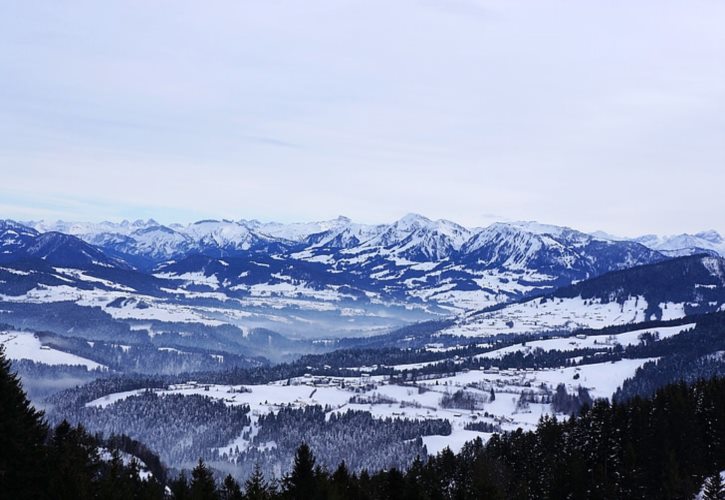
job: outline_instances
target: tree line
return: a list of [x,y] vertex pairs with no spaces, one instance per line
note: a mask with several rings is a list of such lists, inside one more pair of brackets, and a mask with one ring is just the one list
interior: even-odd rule
[[705,498],[719,500],[724,495],[718,472],[725,469],[725,379],[715,378],[690,384],[678,383],[659,389],[650,399],[635,397],[620,403],[599,400],[567,420],[544,417],[535,430],[495,434],[485,445],[480,439],[467,444],[457,455],[447,449],[433,457],[417,458],[406,471],[394,467],[376,471],[351,471],[343,461],[332,472],[316,462],[313,451],[304,443],[297,450],[291,471],[280,481],[269,483],[258,469],[241,485],[229,475],[221,481],[201,460],[188,477],[183,472],[164,484],[164,478],[157,475],[142,479],[139,461],[125,461],[116,447],[109,459],[101,459],[99,450],[104,444],[81,428],[62,422],[51,432],[42,414],[31,406],[7,360],[0,355],[0,496],[13,499],[160,498],[227,500],[234,499],[312,499],[329,500],[428,499],[432,500],[475,499],[673,499],[692,498],[705,482]]

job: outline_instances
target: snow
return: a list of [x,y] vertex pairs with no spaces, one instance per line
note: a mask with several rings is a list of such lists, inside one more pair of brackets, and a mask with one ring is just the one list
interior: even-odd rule
[[161,279],[175,279],[184,280],[196,284],[208,286],[215,290],[219,288],[219,278],[215,275],[206,276],[203,272],[188,272],[180,274],[170,273],[156,273],[154,276]]
[[653,235],[647,235],[636,238],[633,240],[655,250],[673,252],[680,252],[685,254],[689,254],[697,250],[708,250],[716,252],[721,256],[725,257],[725,240],[720,234],[713,230],[701,232],[693,235],[684,233],[685,234],[663,236]]
[[253,242],[257,238],[247,226],[241,223],[227,220],[221,221],[208,220],[206,221],[200,221],[179,229],[180,232],[190,237],[198,244],[204,245],[213,244],[222,248],[229,247],[242,250],[246,250],[251,248]]
[[27,276],[31,274],[33,273],[30,271],[26,271],[18,270],[11,268],[4,267],[0,267],[0,271],[4,271],[13,274],[23,276]]
[[625,346],[636,345],[640,342],[639,336],[647,332],[658,335],[660,340],[676,335],[695,326],[694,322],[686,325],[643,329],[637,329],[623,333],[611,335],[590,335],[583,339],[573,336],[525,342],[525,344],[518,344],[476,355],[475,358],[499,359],[508,354],[518,352],[529,353],[539,349],[546,351],[556,350],[561,351],[571,351],[579,349],[600,349],[611,348],[617,345]]
[[[84,281],[88,282],[101,284],[111,289],[129,292],[135,292],[135,289],[103,279],[91,276],[80,270],[67,268],[54,268],[56,272],[62,275],[68,276],[76,280]],[[61,279],[63,279],[60,275]]]
[[[694,500],[704,500],[705,498],[705,484],[707,484],[703,482],[703,484],[698,494],[696,495]],[[722,480],[724,484],[725,482],[725,470],[724,470],[720,472],[721,481]]]
[[[153,389],[159,394],[203,395],[223,401],[226,405],[249,405],[253,424],[245,430],[253,433],[259,417],[284,407],[303,408],[310,405],[330,406],[330,413],[357,410],[369,412],[374,418],[445,419],[451,423],[453,433],[449,436],[428,436],[423,438],[429,452],[434,453],[448,446],[456,452],[466,441],[481,437],[485,442],[491,434],[463,429],[468,423],[487,422],[500,425],[503,430],[533,429],[542,415],[552,414],[551,405],[531,403],[522,408],[518,403],[522,390],[543,394],[544,386],[551,394],[560,382],[573,394],[579,386],[586,387],[594,398],[611,396],[626,378],[633,376],[635,370],[651,359],[626,360],[565,368],[533,371],[509,370],[493,373],[475,370],[419,381],[414,385],[399,385],[382,376],[338,377],[306,376],[264,384],[237,386],[189,383],[162,389]],[[473,411],[441,407],[441,400],[445,394],[451,394],[459,390],[475,394],[481,402],[480,407]],[[104,396],[86,405],[104,408],[120,400],[141,393],[142,389]],[[251,443],[240,436],[218,450],[223,453],[237,446],[242,450]],[[495,390],[496,400],[489,401],[490,389]]]
[[202,314],[198,311],[190,307],[158,302],[150,302],[146,302],[148,307],[142,308],[136,307],[137,303],[127,302],[120,307],[104,307],[104,311],[117,319],[152,320],[167,322],[192,323],[197,323],[212,326],[218,326],[226,323],[223,321],[209,318]]
[[492,434],[468,430],[461,428],[454,428],[449,436],[435,435],[427,436],[423,436],[422,440],[429,454],[436,454],[447,448],[451,449],[454,453],[458,453],[466,442],[470,442],[480,437],[484,442],[488,440]]
[[[558,298],[548,299],[543,304],[539,298],[524,302],[513,304],[500,310],[482,314],[471,315],[459,321],[455,325],[443,330],[438,334],[468,337],[478,337],[494,335],[502,333],[531,333],[555,330],[573,330],[579,328],[602,328],[606,326],[640,322],[647,320],[644,315],[647,304],[643,297],[631,297],[621,304],[614,302],[603,303],[598,299],[585,300],[580,297],[573,298]],[[673,311],[672,317],[680,317]]]
[[[311,235],[331,231],[344,229],[352,223],[350,219],[343,216],[341,216],[333,220],[316,222],[283,224],[275,222],[261,223],[257,223],[256,227],[264,234],[271,237],[300,242]],[[241,221],[247,225],[254,225],[256,221]]]
[[[119,451],[119,456],[124,465],[128,466],[134,461],[139,465],[139,478],[143,481],[149,480],[153,475],[150,471],[145,463],[137,457],[126,452]],[[112,452],[106,448],[99,448],[99,458],[104,461],[109,462],[113,459]]]
[[86,403],[85,407],[92,407],[105,408],[108,406],[132,396],[138,395],[144,392],[146,389],[140,389],[129,391],[116,393],[103,396],[102,397],[87,403]]
[[5,331],[0,333],[0,342],[4,347],[6,356],[11,359],[19,360],[25,359],[40,363],[52,365],[81,365],[91,369],[101,368],[105,370],[105,366],[91,360],[42,345],[40,341],[33,333],[16,331]]

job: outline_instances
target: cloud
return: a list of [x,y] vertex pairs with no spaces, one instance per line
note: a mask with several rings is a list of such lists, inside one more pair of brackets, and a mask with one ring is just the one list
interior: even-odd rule
[[342,212],[362,221],[387,221],[411,211],[482,226],[492,213],[511,220],[532,219],[622,234],[689,231],[710,226],[721,230],[725,201],[718,189],[725,181],[725,87],[725,35],[719,23],[725,13],[722,2],[608,2],[431,0],[286,2],[269,0],[242,2],[49,2],[13,4],[0,21],[0,72],[10,76],[0,81],[0,202],[7,216],[38,211],[38,199],[77,201],[79,206],[44,207],[48,217],[78,214],[78,218],[158,216],[157,211],[176,221],[195,216],[295,220],[327,218]]

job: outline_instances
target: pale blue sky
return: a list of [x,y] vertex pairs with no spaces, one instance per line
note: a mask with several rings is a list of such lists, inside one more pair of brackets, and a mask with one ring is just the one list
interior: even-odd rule
[[498,220],[530,219],[626,235],[648,232],[669,233],[715,228],[725,233],[725,2],[717,0],[567,1],[468,0],[142,1],[7,1],[0,5],[0,217],[97,220],[150,217],[166,222],[218,217],[290,221],[330,218],[342,213],[363,222],[386,222],[412,211],[475,226]]

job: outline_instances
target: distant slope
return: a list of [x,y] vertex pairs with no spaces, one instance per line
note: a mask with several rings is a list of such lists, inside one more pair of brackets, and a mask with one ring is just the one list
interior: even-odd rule
[[472,336],[483,336],[504,333],[529,333],[550,330],[571,330],[583,327],[599,328],[610,325],[632,323],[658,319],[670,319],[722,310],[725,304],[725,259],[706,255],[676,258],[662,262],[609,273],[565,287],[544,296],[463,316],[452,326],[441,331],[441,334]]

